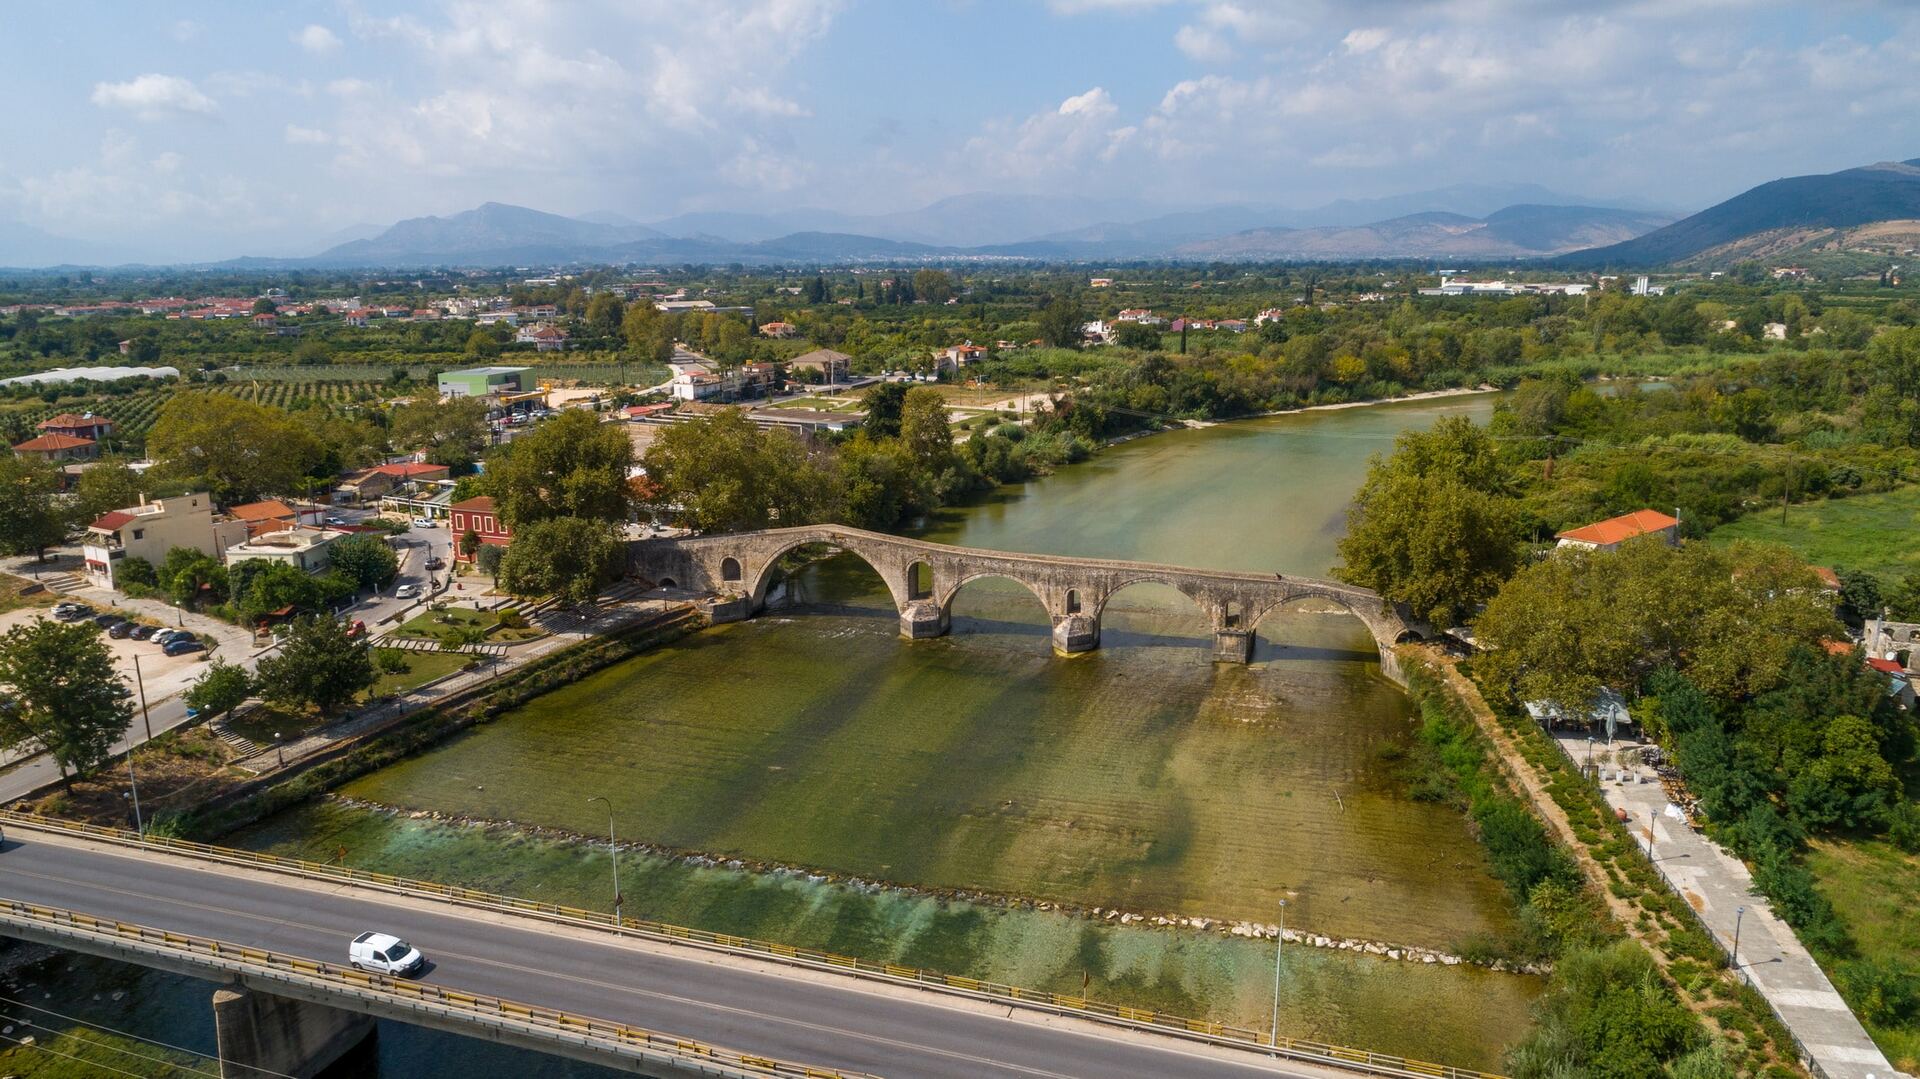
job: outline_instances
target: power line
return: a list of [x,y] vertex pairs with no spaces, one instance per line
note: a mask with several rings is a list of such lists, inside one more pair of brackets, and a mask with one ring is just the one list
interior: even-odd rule
[[[204,1058],[209,1055],[185,1047],[138,1035],[68,1015],[23,1001],[0,995],[0,1004],[7,1004],[38,1012],[81,1026],[98,1030],[131,1040],[147,1043],[163,1048]],[[291,1079],[296,1078],[285,1073],[269,1072],[265,1074]],[[42,1026],[27,1020],[21,1020],[29,1025]],[[200,1072],[209,1075],[214,1073]]]
[[[104,1041],[91,1041],[91,1045],[101,1050],[123,1054],[137,1060],[212,1079],[219,1079],[217,1073],[168,1060],[163,1057],[150,1055]],[[23,1026],[43,1031],[52,1036],[72,1036],[72,1029],[63,1029],[25,1019],[16,1019],[17,1023]],[[104,1028],[96,1028],[91,1024],[80,1023],[81,1027],[114,1033]],[[37,1040],[33,1047],[39,1046]],[[192,1054],[199,1057],[203,1054]]]
[[30,1042],[5,1035],[0,1035],[0,1040],[9,1041],[24,1047],[77,1062],[90,1067],[139,1079],[149,1079],[140,1073],[118,1068],[71,1054],[52,1049],[34,1042]]

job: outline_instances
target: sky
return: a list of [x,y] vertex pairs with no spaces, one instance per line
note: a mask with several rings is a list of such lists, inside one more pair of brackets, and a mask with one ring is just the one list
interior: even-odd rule
[[1238,201],[1308,208],[1337,198],[1388,196],[1458,183],[1537,183],[1567,193],[1695,210],[1769,179],[1920,155],[1920,4],[1709,0],[807,0],[446,0],[128,5],[9,0],[0,45],[0,221],[164,261],[313,253],[353,227],[501,201],[562,213],[612,211],[643,222],[690,210],[907,210],[950,195],[987,191],[1121,199],[1172,209]]

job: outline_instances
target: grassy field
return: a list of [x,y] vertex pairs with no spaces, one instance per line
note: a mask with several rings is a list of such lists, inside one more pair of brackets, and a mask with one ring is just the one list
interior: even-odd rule
[[1920,571],[1920,546],[1911,539],[1920,529],[1920,486],[1790,507],[1784,526],[1778,509],[1752,514],[1713,530],[1711,542],[1726,543],[1741,539],[1787,545],[1817,565],[1871,571],[1887,584]]
[[[463,668],[471,657],[459,653],[403,651],[398,653],[404,657],[407,668],[404,672],[382,672],[370,691],[369,696],[384,696],[407,692],[421,685]],[[383,649],[382,652],[399,651]]]
[[53,593],[44,590],[24,595],[23,590],[32,587],[35,582],[8,574],[0,574],[0,614],[25,607],[50,607],[54,601]]
[[531,640],[544,635],[544,631],[534,626],[523,627],[503,626],[499,612],[477,610],[464,607],[447,607],[437,610],[425,611],[403,624],[395,631],[395,635],[411,639],[445,640],[458,631],[475,628],[485,630],[490,641],[508,642]]
[[[1833,904],[1864,957],[1902,962],[1911,967],[1920,967],[1920,917],[1915,916],[1913,902],[1920,893],[1920,856],[1907,855],[1883,841],[1821,841],[1814,842],[1808,861],[1822,892]],[[1890,1029],[1869,1024],[1869,1030],[1896,1067],[1912,1074],[1920,1069],[1920,1024]]]

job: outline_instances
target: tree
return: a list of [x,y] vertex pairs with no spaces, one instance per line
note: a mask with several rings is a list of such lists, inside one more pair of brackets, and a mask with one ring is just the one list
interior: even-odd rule
[[485,329],[475,328],[467,338],[464,348],[466,355],[474,359],[486,359],[497,357],[501,350],[501,342]]
[[251,313],[256,315],[263,314],[274,314],[277,310],[275,303],[269,298],[263,296],[256,299],[251,306]]
[[175,394],[162,408],[145,444],[162,476],[208,485],[215,497],[226,503],[251,501],[265,494],[296,491],[322,454],[310,434],[279,408],[257,404],[229,394],[191,391]]
[[954,449],[946,399],[936,388],[920,386],[908,390],[902,402],[900,426],[900,437],[918,464],[935,476],[951,465],[954,457]]
[[536,522],[517,531],[500,564],[499,585],[510,594],[523,597],[555,596],[572,605],[585,604],[618,574],[624,550],[612,527],[605,522],[569,517],[557,517]]
[[1482,682],[1492,693],[1522,700],[1549,700],[1572,706],[1591,701],[1603,686],[1631,692],[1656,671],[1669,667],[1684,673],[1710,695],[1737,700],[1782,685],[1798,648],[1822,651],[1820,641],[1843,634],[1810,569],[1782,549],[1739,544],[1723,548],[1694,543],[1675,549],[1651,537],[1606,552],[1564,549],[1521,570],[1502,586],[1475,622],[1476,633],[1488,647],[1477,661]]
[[833,519],[840,503],[839,477],[823,455],[815,456],[802,441],[783,431],[763,431],[733,408],[662,429],[643,455],[647,476],[658,487],[657,504],[676,507],[678,524],[705,533],[754,530],[777,525],[798,525]]
[[470,528],[463,533],[458,542],[459,553],[465,558],[473,559],[483,543],[477,531]]
[[286,562],[263,559],[247,559],[233,564],[232,600],[245,618],[254,619],[283,610],[313,610],[322,601],[322,590],[317,580],[304,571]]
[[139,475],[121,461],[102,461],[81,473],[73,488],[70,520],[73,528],[82,530],[106,513],[138,504],[145,487]]
[[1339,546],[1343,564],[1336,572],[1341,579],[1373,589],[1391,601],[1407,604],[1416,616],[1442,627],[1456,624],[1492,596],[1520,562],[1517,504],[1506,493],[1507,482],[1490,435],[1464,418],[1448,417],[1429,431],[1402,434],[1391,457],[1371,461],[1367,476],[1348,513],[1348,529]]
[[917,270],[913,276],[913,290],[917,298],[924,300],[931,304],[944,304],[956,294],[950,275],[946,271],[932,268]]
[[664,316],[652,303],[643,300],[627,305],[621,319],[621,332],[627,342],[628,349],[636,356],[645,361],[662,363],[672,356],[673,336]]
[[1842,568],[1835,571],[1842,584],[1840,595],[1843,616],[1857,624],[1867,619],[1879,616],[1883,606],[1882,590],[1878,578],[1868,571]]
[[385,540],[372,533],[360,533],[336,540],[329,549],[331,568],[350,578],[359,589],[376,590],[384,588],[394,580],[398,573],[399,561],[396,552]]
[[393,409],[389,416],[389,438],[394,446],[404,449],[424,449],[428,462],[461,468],[472,464],[489,443],[486,403],[479,398],[454,397],[443,400],[436,395],[423,394]]
[[845,517],[848,523],[865,528],[883,530],[896,526],[902,519],[925,512],[936,504],[930,475],[920,468],[903,443],[898,438],[874,439],[863,430],[843,446],[839,456],[845,491]]
[[[197,549],[182,547],[171,548],[156,572],[156,585],[167,592],[169,599],[178,606],[196,608],[203,602],[217,603],[225,601],[229,595],[228,569],[216,559]],[[244,561],[235,566],[247,565]]]
[[504,460],[489,469],[496,505],[502,518],[516,530],[552,517],[576,517],[623,524],[630,516],[632,493],[627,477],[633,461],[632,442],[620,425],[600,423],[593,414],[574,408],[511,443]]
[[1114,344],[1137,349],[1147,350],[1160,348],[1162,336],[1159,330],[1151,326],[1135,322],[1124,322],[1115,326],[1112,335],[1112,340]]
[[155,567],[146,559],[135,556],[123,559],[114,574],[115,583],[123,589],[133,586],[148,588],[157,588],[159,583]]
[[300,342],[293,350],[291,356],[292,362],[297,365],[316,366],[332,363],[331,355],[324,345],[315,340],[308,339]]
[[888,382],[869,389],[862,397],[865,418],[860,428],[876,439],[891,438],[900,435],[902,408],[908,387],[904,383]]
[[68,533],[69,515],[54,501],[59,485],[59,473],[44,461],[10,455],[0,457],[0,554],[17,555],[31,552],[44,559],[46,548],[62,542]]
[[261,660],[258,665],[260,691],[272,701],[295,706],[311,705],[324,715],[330,713],[373,684],[377,676],[367,641],[349,639],[346,626],[331,618],[305,615],[295,621],[277,653]]
[[1061,296],[1053,301],[1039,313],[1038,324],[1041,338],[1047,343],[1056,347],[1069,348],[1079,347],[1083,339],[1086,319],[1081,306],[1069,296]]
[[89,622],[62,624],[37,618],[0,637],[0,687],[6,687],[5,704],[0,707],[0,746],[9,749],[35,744],[50,754],[58,765],[64,785],[99,768],[108,759],[113,743],[127,731],[132,718],[131,692],[121,678],[97,626]]
[[474,565],[480,573],[493,577],[498,577],[506,548],[497,544],[482,544],[474,554]]
[[596,336],[612,338],[620,335],[623,326],[624,306],[619,296],[613,293],[604,291],[593,294],[585,308],[584,321],[590,332]]
[[187,706],[204,715],[221,716],[229,713],[254,694],[258,689],[256,677],[245,668],[216,659],[185,693],[185,700]]
[[1605,1079],[1639,1079],[1667,1074],[1664,1065],[1702,1047],[1704,1032],[1699,1022],[1677,998],[1652,959],[1639,944],[1624,941],[1603,950],[1580,950],[1559,959],[1538,1010],[1538,1023],[1528,1037],[1508,1051],[1505,1067],[1517,1079],[1546,1079],[1574,1075]]

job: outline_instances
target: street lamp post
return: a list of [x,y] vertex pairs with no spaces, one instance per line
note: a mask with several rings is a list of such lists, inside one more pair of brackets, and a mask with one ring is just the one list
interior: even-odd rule
[[[1739,970],[1740,966],[1738,954],[1741,927],[1745,909],[1744,905],[1737,907],[1736,916],[1736,927],[1733,941],[1731,957],[1734,969]],[[1743,981],[1745,977],[1743,972]]]
[[140,666],[140,656],[136,653],[133,657],[133,663],[136,675],[136,684],[139,696],[142,717],[147,740],[151,741],[153,737],[151,728],[150,717],[144,693],[144,684]]
[[614,830],[614,813],[611,800],[603,796],[592,796],[587,800],[591,803],[596,801],[605,803],[609,814],[609,845],[612,864],[613,900],[615,926],[619,927],[622,923],[622,901],[618,871],[618,850]]
[[1279,911],[1279,927],[1276,936],[1276,956],[1270,1039],[1270,1045],[1277,1047],[1278,1016],[1280,1000],[1282,961],[1284,938],[1284,916],[1287,902],[1284,898],[1278,901]]
[[284,770],[285,766],[284,753],[284,746],[281,732],[275,731],[274,736],[277,760],[279,769]]
[[1586,766],[1586,770],[1591,772],[1593,768],[1593,756],[1595,741],[1593,735],[1588,735],[1586,739],[1589,751],[1587,757]]

